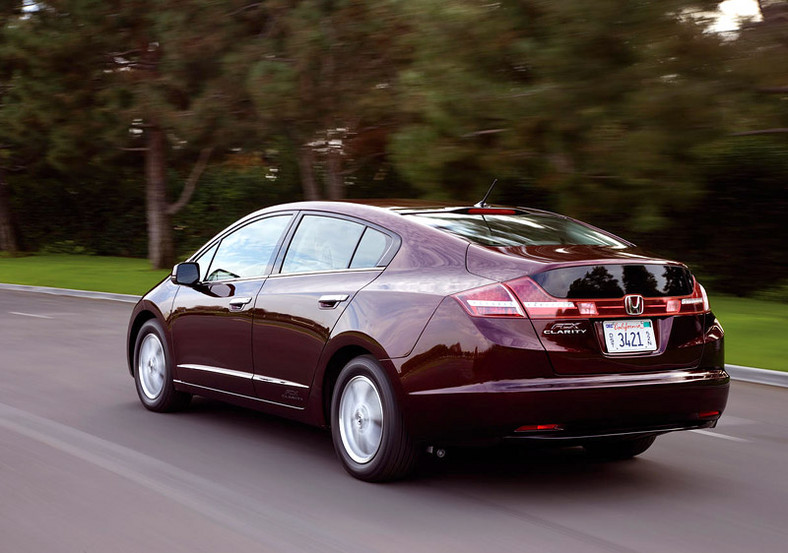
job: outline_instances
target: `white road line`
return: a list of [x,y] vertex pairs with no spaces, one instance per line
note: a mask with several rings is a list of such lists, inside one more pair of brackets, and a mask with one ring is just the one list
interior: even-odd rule
[[693,432],[704,435],[724,439],[736,442],[747,443],[750,441],[745,439],[730,436],[723,434],[712,432],[705,430],[701,430],[698,429],[690,431]]
[[20,312],[8,312],[11,314],[15,315],[31,317],[45,319],[53,319],[53,317],[49,316],[33,314]]

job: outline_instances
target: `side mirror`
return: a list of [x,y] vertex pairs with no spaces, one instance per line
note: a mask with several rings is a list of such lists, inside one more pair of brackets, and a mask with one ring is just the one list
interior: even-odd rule
[[185,262],[176,265],[174,269],[174,283],[182,285],[191,286],[198,282],[200,278],[200,271],[199,264],[194,262]]

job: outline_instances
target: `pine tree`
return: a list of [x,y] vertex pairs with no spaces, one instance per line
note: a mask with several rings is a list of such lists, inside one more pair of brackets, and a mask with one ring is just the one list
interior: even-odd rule
[[23,1],[3,0],[0,4],[0,249],[8,252],[12,255],[17,253],[19,246],[12,207],[9,186],[6,178],[6,174],[22,168],[20,158],[24,156],[21,151],[23,144],[5,123],[7,117],[14,107],[9,105],[9,101],[14,85],[12,81],[13,71],[13,59],[7,47],[7,34],[15,25],[19,25],[23,6]]
[[725,46],[721,38],[707,31],[698,15],[717,2],[606,0],[591,3],[578,0],[482,3],[469,0],[452,1],[427,0],[408,4],[415,32],[416,61],[400,74],[408,123],[399,129],[392,146],[399,169],[412,180],[424,183],[426,189],[448,184],[445,194],[470,200],[480,197],[493,178],[548,190],[561,211],[598,220],[619,217],[645,230],[665,223],[662,213],[667,206],[691,200],[698,186],[692,177],[692,148],[720,134],[720,102],[724,89],[718,75],[724,70]]
[[[219,3],[202,0],[182,0],[164,3],[153,0],[52,0],[41,4],[14,32],[13,49],[16,59],[15,80],[25,85],[15,96],[21,113],[37,123],[31,130],[44,145],[46,162],[65,169],[76,160],[98,164],[120,152],[142,152],[148,226],[148,256],[154,268],[167,268],[175,261],[175,251],[171,217],[186,205],[211,157],[248,143],[255,127],[251,123],[251,104],[239,82],[245,74],[245,60],[238,55],[247,38],[256,35],[267,22],[262,5],[236,1]],[[177,201],[168,201],[170,175],[188,174]]]
[[[373,2],[358,0],[305,0],[275,2],[272,11],[272,25],[267,36],[251,47],[257,58],[251,69],[248,87],[267,131],[286,135],[299,151],[299,164],[304,195],[308,199],[339,199],[345,196],[345,165],[353,162],[351,151],[361,149],[359,142],[378,143],[396,119],[396,92],[393,88],[397,73],[407,55],[396,38],[405,26],[396,9],[397,2],[384,0]],[[325,191],[321,192],[318,171],[322,166],[325,177]]]

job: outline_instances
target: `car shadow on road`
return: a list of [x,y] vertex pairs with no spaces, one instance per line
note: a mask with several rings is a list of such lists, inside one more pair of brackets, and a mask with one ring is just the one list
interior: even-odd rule
[[[447,449],[443,459],[425,453],[417,472],[407,481],[389,484],[396,487],[421,487],[425,485],[461,483],[497,489],[527,488],[531,493],[576,490],[581,493],[604,489],[607,494],[618,488],[623,492],[635,488],[642,492],[652,487],[663,491],[673,485],[684,490],[693,485],[691,475],[684,474],[681,467],[651,459],[652,451],[639,458],[623,461],[607,462],[591,457],[581,447],[559,448],[538,447],[520,443],[508,443],[485,447],[460,447]],[[345,476],[335,455],[329,432],[275,416],[203,398],[195,398],[190,408],[177,416],[179,420],[190,419],[200,435],[233,447],[232,441],[261,450],[275,448],[283,452],[281,463],[291,463],[307,457],[317,470],[324,470]],[[659,439],[654,447],[659,448]]]

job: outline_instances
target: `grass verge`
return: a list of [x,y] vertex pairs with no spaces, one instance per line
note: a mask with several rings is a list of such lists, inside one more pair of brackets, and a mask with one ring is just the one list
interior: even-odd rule
[[788,304],[784,303],[733,297],[718,296],[710,298],[712,309],[725,330],[726,363],[784,371],[788,372],[788,341],[785,337],[785,332],[788,327]]
[[[36,255],[16,258],[0,257],[0,282],[130,294],[143,294],[168,274],[168,270],[150,270],[148,261],[141,259],[69,255]],[[788,372],[788,342],[783,334],[788,326],[788,304],[783,303],[722,296],[711,297],[712,308],[726,331],[726,361],[733,364],[778,370]]]
[[143,259],[91,256],[67,255],[35,255],[15,258],[0,257],[0,282],[18,284],[141,295],[171,272],[167,270],[152,270],[148,261]]

